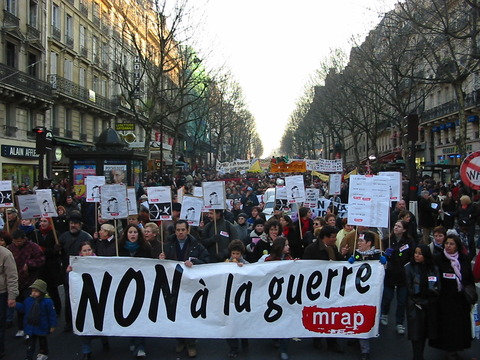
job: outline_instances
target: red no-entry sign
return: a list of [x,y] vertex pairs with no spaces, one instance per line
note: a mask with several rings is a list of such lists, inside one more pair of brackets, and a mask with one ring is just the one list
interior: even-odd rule
[[475,190],[480,190],[480,151],[470,154],[462,163],[460,170],[460,175],[462,180],[464,184],[471,188]]

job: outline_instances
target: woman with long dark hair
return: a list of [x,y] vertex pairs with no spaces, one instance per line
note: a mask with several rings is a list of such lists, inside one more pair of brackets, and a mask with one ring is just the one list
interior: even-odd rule
[[438,335],[438,324],[437,322],[438,302],[440,291],[440,277],[438,268],[434,263],[433,257],[429,246],[424,244],[419,244],[415,249],[413,257],[409,263],[405,266],[408,296],[407,301],[407,319],[408,339],[412,342],[413,356],[413,360],[423,360],[423,357],[426,339],[435,339]]
[[280,215],[279,222],[283,228],[282,235],[283,236],[288,239],[291,254],[293,258],[300,258],[303,256],[303,252],[304,248],[301,242],[299,232],[297,228],[294,224],[290,216],[286,215]]
[[467,302],[465,294],[465,287],[474,285],[473,273],[471,265],[467,257],[464,253],[463,244],[458,236],[450,234],[447,237],[444,244],[444,252],[434,259],[439,269],[441,284],[439,303],[438,322],[438,338],[429,342],[431,346],[446,351],[448,359],[459,359],[457,352],[470,347],[472,338],[470,314],[471,309],[471,305]]

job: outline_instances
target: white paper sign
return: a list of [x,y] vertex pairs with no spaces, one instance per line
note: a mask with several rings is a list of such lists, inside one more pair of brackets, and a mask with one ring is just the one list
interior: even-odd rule
[[275,207],[276,207],[280,210],[284,211],[288,211],[290,210],[290,206],[287,199],[287,190],[285,186],[283,185],[277,185],[275,189]]
[[190,226],[199,226],[201,218],[203,202],[203,199],[191,196],[184,196],[180,215],[180,219],[186,220]]
[[128,217],[128,209],[126,200],[127,196],[126,185],[122,184],[113,184],[109,185],[105,185],[101,186],[100,191],[100,202],[102,218],[109,219],[119,219]]
[[342,159],[328,160],[330,159],[308,160],[307,158],[306,163],[306,167],[308,171],[327,172],[342,172],[343,170],[343,166]]
[[21,219],[34,219],[42,217],[42,212],[39,205],[37,201],[37,196],[34,194],[29,194],[25,195],[16,195],[18,206],[20,211],[20,215]]
[[390,201],[390,193],[389,178],[381,176],[374,176],[352,175],[350,178],[348,210],[348,224],[357,226],[358,225],[373,227],[382,227],[387,228],[388,224]]
[[157,187],[149,187],[147,192],[149,205],[150,220],[172,220],[172,203],[171,190],[169,186],[159,186]]
[[313,188],[306,188],[305,191],[305,200],[303,206],[312,209],[312,208],[316,208],[318,203],[319,197],[319,189]]
[[203,188],[201,187],[193,187],[193,196],[203,198]]
[[127,189],[127,196],[126,201],[127,203],[128,215],[138,215],[138,209],[137,205],[135,188],[131,187]]
[[0,181],[0,208],[10,207],[14,207],[13,200],[12,181],[10,180],[2,180],[4,181]]
[[36,190],[37,202],[38,204],[42,213],[42,217],[56,217],[58,216],[53,198],[52,191],[51,189],[38,189]]
[[329,194],[332,195],[339,195],[341,191],[341,181],[342,175],[340,174],[330,174],[329,177]]
[[304,180],[302,175],[291,176],[285,177],[285,185],[287,192],[287,199],[289,203],[303,203],[305,200],[305,193]]
[[87,176],[85,180],[86,188],[86,202],[100,202],[100,187],[106,183],[105,178],[105,176]]
[[401,200],[402,198],[402,177],[400,172],[379,172],[378,176],[385,176],[389,178],[390,194],[390,199],[392,202]]
[[214,181],[212,182],[204,182],[202,183],[204,198],[203,196],[204,208],[209,210],[214,209],[225,209],[225,198],[226,200],[225,191],[225,183],[222,181]]
[[366,338],[378,337],[379,323],[379,313],[383,289],[384,267],[379,261],[358,261],[354,263],[313,260],[283,261],[272,261],[238,266],[234,263],[222,263],[199,265],[188,268],[181,262],[142,258],[77,256],[70,259],[73,270],[70,274],[70,295],[73,313],[74,334],[80,335],[165,337],[170,338],[304,338],[319,337]]

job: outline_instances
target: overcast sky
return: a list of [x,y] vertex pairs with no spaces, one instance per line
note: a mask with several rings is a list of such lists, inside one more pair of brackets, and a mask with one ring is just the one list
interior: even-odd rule
[[393,0],[340,0],[334,1],[316,0],[191,0],[195,5],[204,9],[204,32],[202,32],[202,42],[213,45],[213,50],[210,56],[220,63],[225,62],[243,89],[249,109],[255,118],[265,151],[264,156],[269,155],[271,150],[278,147],[286,124],[298,98],[302,96],[304,87],[323,59],[329,55],[331,49],[341,47],[350,50],[349,41],[352,35],[365,35],[380,21],[379,12],[393,8]]

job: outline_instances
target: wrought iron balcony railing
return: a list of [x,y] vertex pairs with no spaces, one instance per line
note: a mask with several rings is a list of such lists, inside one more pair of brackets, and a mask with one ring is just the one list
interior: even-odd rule
[[15,15],[8,11],[4,9],[4,20],[3,18],[4,27],[19,27],[19,18]]
[[26,94],[30,94],[42,99],[50,101],[52,97],[51,87],[48,83],[27,74],[14,68],[8,66],[4,64],[0,63],[0,84],[7,84],[14,88],[18,91]]

